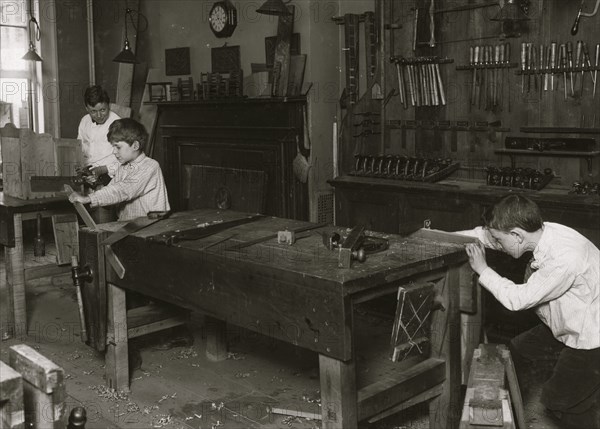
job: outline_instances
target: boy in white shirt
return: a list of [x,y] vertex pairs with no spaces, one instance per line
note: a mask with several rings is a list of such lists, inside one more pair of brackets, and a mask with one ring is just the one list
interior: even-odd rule
[[[509,346],[522,384],[524,371],[528,364],[551,360],[555,361],[553,373],[543,386],[541,401],[553,417],[558,418],[566,427],[581,428],[600,428],[600,250],[577,231],[557,223],[543,222],[539,208],[534,202],[520,195],[510,195],[502,199],[484,214],[484,227],[458,233],[478,237],[480,242],[467,244],[466,249],[472,269],[479,274],[479,283],[509,310],[523,310],[533,308],[543,323],[513,338]],[[532,274],[521,284],[516,284],[498,274],[486,264],[485,247],[496,248],[517,259],[527,251],[533,251]]]

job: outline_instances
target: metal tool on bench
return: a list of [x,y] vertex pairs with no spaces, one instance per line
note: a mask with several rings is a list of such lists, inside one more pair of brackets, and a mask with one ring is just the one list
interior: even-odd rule
[[365,230],[364,226],[355,226],[350,232],[343,241],[339,233],[322,233],[323,244],[330,250],[339,250],[338,261],[338,268],[350,268],[353,260],[363,263],[366,259],[367,255],[379,252],[385,250],[389,247],[389,243],[387,239],[365,235]]
[[179,230],[171,231],[152,236],[146,238],[147,241],[155,242],[160,244],[169,245],[176,244],[181,241],[192,241],[207,237],[228,229],[232,227],[245,224],[263,219],[266,217],[265,215],[258,214],[228,221],[219,221],[204,223],[195,227],[183,230]]
[[298,238],[297,234],[308,231],[314,230],[328,225],[328,223],[319,223],[286,230],[271,234],[248,241],[235,244],[225,249],[225,251],[235,251],[274,239],[278,239],[278,243],[294,244],[290,242],[293,235],[294,241]]

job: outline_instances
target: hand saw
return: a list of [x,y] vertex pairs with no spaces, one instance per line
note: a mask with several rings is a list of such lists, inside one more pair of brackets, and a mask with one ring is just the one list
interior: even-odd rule
[[260,220],[266,217],[265,215],[257,214],[229,221],[209,222],[196,227],[183,230],[170,231],[145,238],[147,240],[170,246],[184,240],[192,241],[207,237],[228,229],[232,227]]
[[139,231],[144,228],[157,222],[160,220],[167,218],[170,212],[158,211],[152,211],[154,212],[149,212],[147,216],[134,219],[128,222],[128,223],[101,242],[102,245],[111,245],[132,234]]
[[79,189],[83,183],[83,179],[78,176],[30,176],[30,186],[31,192],[65,192],[65,185],[72,189]]

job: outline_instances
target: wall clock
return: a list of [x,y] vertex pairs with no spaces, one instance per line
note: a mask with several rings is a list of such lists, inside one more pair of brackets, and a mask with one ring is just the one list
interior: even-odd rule
[[230,37],[233,33],[237,25],[237,11],[234,5],[229,1],[225,0],[223,1],[218,1],[214,3],[209,13],[209,21],[210,27],[215,36],[221,38],[226,37]]

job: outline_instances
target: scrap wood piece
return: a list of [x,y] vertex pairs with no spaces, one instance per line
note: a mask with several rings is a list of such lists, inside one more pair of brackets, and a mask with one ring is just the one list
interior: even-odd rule
[[[9,352],[10,366],[22,375],[23,379],[24,404],[25,414],[25,427],[62,427],[66,412],[66,394],[63,369],[29,346],[22,344],[10,347]],[[44,423],[50,423],[50,426],[38,425],[40,417],[44,419]]]
[[294,6],[286,6],[290,12],[290,15],[282,16],[278,17],[277,39],[274,60],[274,67],[279,67],[278,81],[273,81],[272,94],[274,96],[287,96],[289,74],[290,60],[290,48],[292,36],[295,10]]
[[22,376],[16,371],[4,362],[0,361],[0,422],[2,426],[10,429],[23,428],[25,423],[24,419],[23,396],[23,389]]
[[317,413],[306,412],[298,410],[292,409],[287,409],[281,408],[273,407],[269,409],[271,414],[276,414],[302,418],[309,419],[318,420],[322,420],[322,415]]

